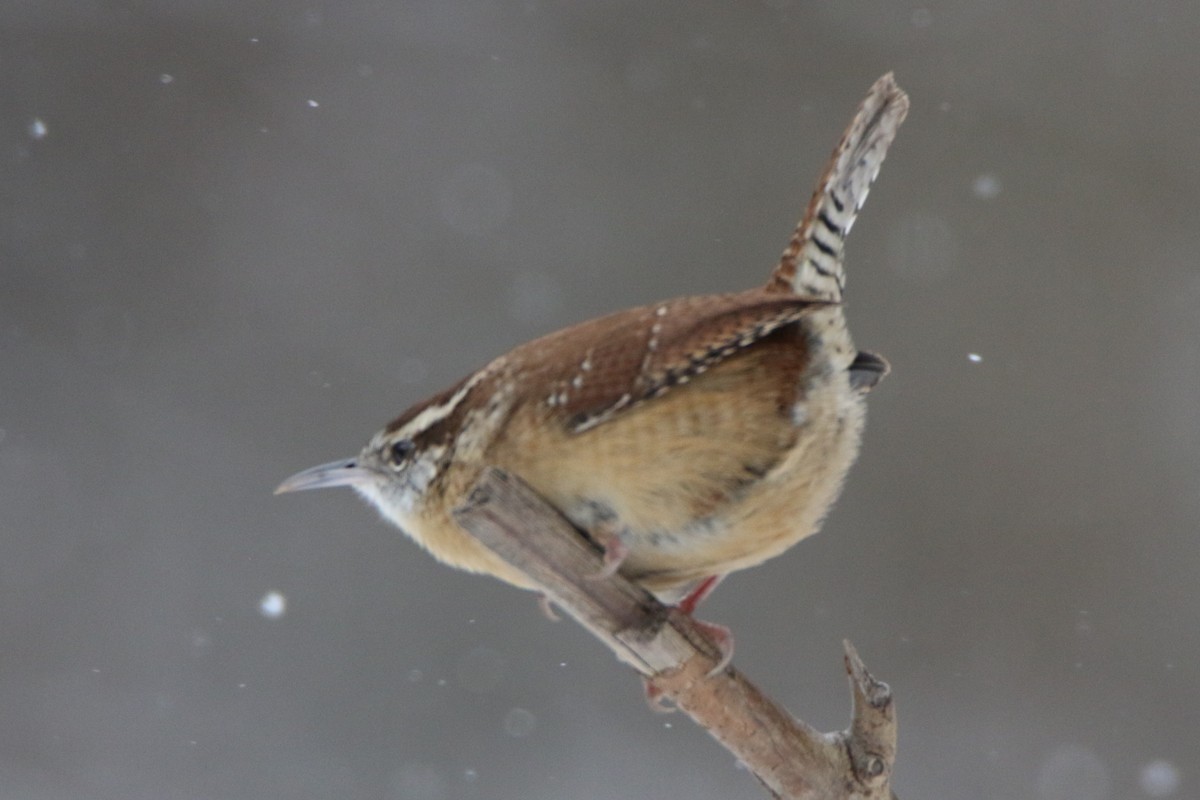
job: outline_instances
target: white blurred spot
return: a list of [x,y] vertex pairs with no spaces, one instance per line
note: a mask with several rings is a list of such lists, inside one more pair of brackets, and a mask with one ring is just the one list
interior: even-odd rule
[[322,373],[316,370],[311,370],[307,377],[307,382],[310,386],[319,387],[325,389],[331,388],[332,383],[326,379]]
[[373,66],[363,63],[357,66],[356,70],[358,75],[365,78],[373,75],[374,71]]
[[421,670],[414,668],[409,671],[408,676],[408,680],[413,683],[419,683],[423,678],[423,673]]
[[176,79],[170,74],[166,73],[162,73],[159,77],[159,82],[165,85],[171,83]]
[[972,192],[978,199],[989,200],[994,198],[1002,191],[1002,186],[1000,181],[994,174],[982,174],[975,179],[972,184]]
[[202,653],[207,650],[211,645],[211,638],[208,633],[202,630],[193,630],[191,637],[191,643],[192,649],[198,653]]
[[507,180],[496,170],[477,164],[466,164],[457,168],[443,184],[439,194],[439,206],[443,220],[454,229],[468,235],[477,236],[489,233],[501,227],[511,214],[512,194]]
[[258,37],[250,37],[248,42],[256,44],[260,41]]
[[1152,797],[1166,797],[1173,794],[1178,790],[1180,783],[1180,774],[1178,769],[1170,762],[1164,759],[1157,759],[1146,764],[1139,773],[1139,784],[1143,792]]
[[459,685],[468,691],[477,694],[485,694],[495,689],[503,678],[507,664],[506,660],[499,652],[487,647],[480,646],[474,648],[465,655],[456,666],[456,676]]
[[1067,744],[1053,752],[1040,768],[1037,778],[1037,791],[1041,800],[1105,800],[1111,795],[1112,785],[1107,768],[1097,755],[1091,750],[1075,744]]
[[536,718],[533,713],[525,709],[517,707],[510,710],[503,719],[503,726],[506,733],[515,738],[524,738],[532,734],[536,726]]
[[464,781],[471,783],[475,782],[478,778],[477,770],[473,768],[466,768],[463,772],[463,777]]
[[973,363],[982,363],[983,358],[980,354],[972,352],[967,355],[969,361]]
[[439,770],[429,764],[409,763],[401,766],[392,773],[389,783],[390,792],[386,795],[391,800],[442,800],[448,796],[447,782]]
[[268,591],[261,599],[259,605],[260,613],[265,617],[272,619],[276,619],[282,617],[286,611],[287,601],[285,596],[281,593],[277,591]]
[[319,108],[319,102],[314,99],[307,99],[307,105],[312,108]]
[[912,25],[917,28],[928,28],[932,23],[932,15],[929,9],[925,8],[918,8],[913,10],[911,18]]
[[28,126],[28,132],[30,137],[35,140],[41,140],[47,135],[47,128],[43,120],[39,118],[34,118]]

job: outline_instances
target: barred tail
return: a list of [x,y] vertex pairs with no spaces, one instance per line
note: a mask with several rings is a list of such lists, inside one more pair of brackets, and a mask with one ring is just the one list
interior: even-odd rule
[[865,200],[893,139],[908,110],[908,97],[896,84],[889,72],[874,83],[833,153],[826,171],[817,186],[803,218],[797,227],[767,285],[769,291],[788,292],[828,301],[841,302],[845,281],[843,262],[844,242]]

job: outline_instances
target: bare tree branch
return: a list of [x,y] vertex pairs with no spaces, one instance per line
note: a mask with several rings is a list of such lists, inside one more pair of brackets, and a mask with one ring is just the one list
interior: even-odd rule
[[553,603],[580,623],[645,678],[653,692],[683,710],[744,764],[773,796],[782,800],[881,800],[892,797],[890,786],[896,746],[896,721],[890,688],[870,675],[850,643],[845,642],[845,660],[853,695],[852,724],[846,731],[824,735],[789,715],[732,666],[711,675],[720,660],[719,650],[691,618],[664,604],[619,574],[603,580],[593,578],[601,568],[601,554],[565,518],[520,480],[499,470],[488,469],[455,517],[466,530],[537,584]]

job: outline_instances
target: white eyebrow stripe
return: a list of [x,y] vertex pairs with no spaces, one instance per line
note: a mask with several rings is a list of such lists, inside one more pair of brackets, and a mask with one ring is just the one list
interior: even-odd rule
[[476,385],[490,374],[491,369],[485,368],[471,376],[446,402],[425,408],[399,430],[394,433],[399,434],[406,438],[411,438],[414,434],[426,430],[451,415]]

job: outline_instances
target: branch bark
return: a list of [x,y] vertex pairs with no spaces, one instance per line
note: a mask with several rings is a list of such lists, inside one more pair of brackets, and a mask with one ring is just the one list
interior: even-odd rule
[[896,748],[896,720],[890,687],[871,676],[851,644],[845,641],[845,662],[852,690],[852,723],[846,731],[822,734],[784,711],[732,666],[711,675],[721,656],[716,646],[690,617],[658,601],[651,594],[618,574],[600,581],[593,577],[601,568],[601,554],[564,517],[518,478],[497,469],[486,470],[456,518],[466,530],[537,584],[554,604],[576,620],[647,680],[657,696],[670,701],[733,753],[776,799],[785,800],[895,800],[890,787]]

